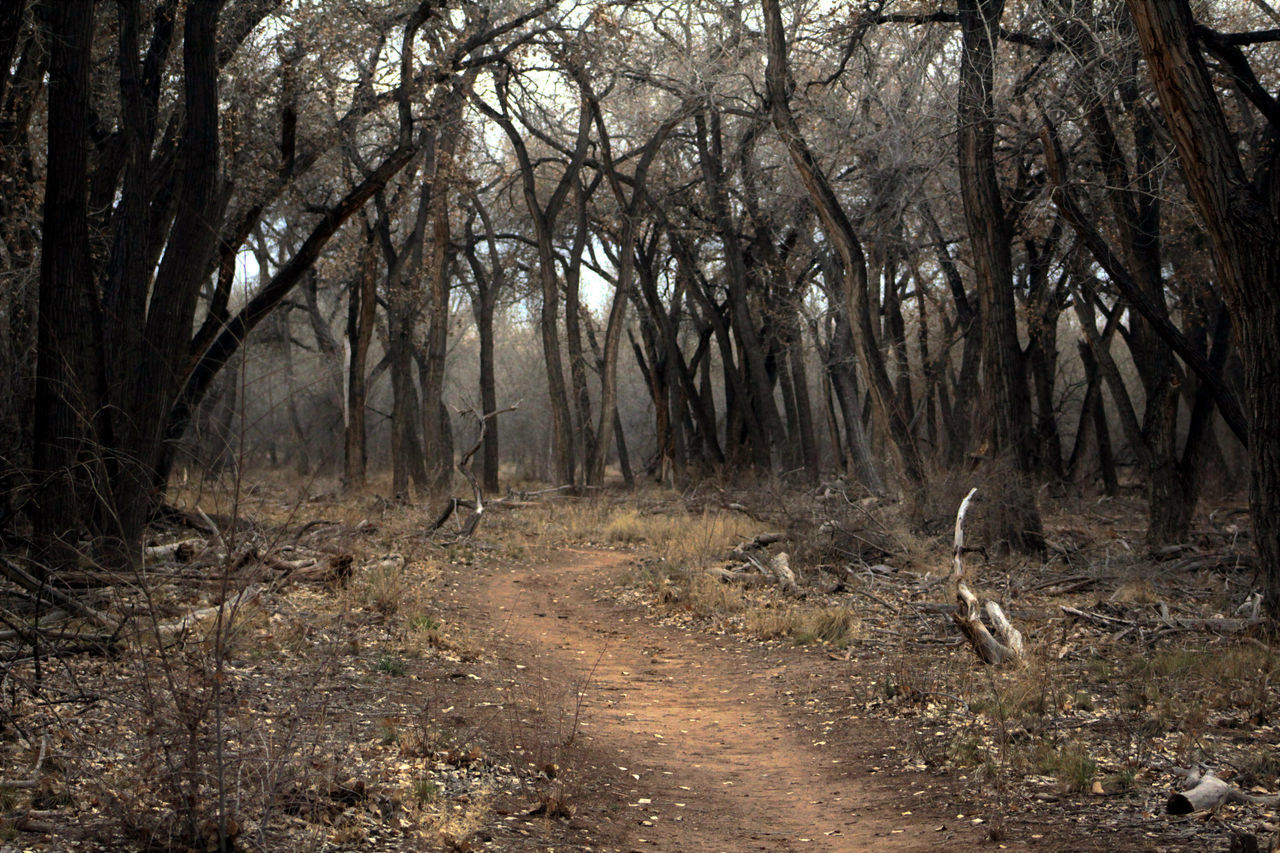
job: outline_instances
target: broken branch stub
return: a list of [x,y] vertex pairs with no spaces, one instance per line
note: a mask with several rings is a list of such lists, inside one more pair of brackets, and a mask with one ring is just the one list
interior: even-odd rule
[[953,583],[960,581],[964,575],[963,556],[965,552],[965,539],[964,524],[972,500],[977,491],[977,487],[973,487],[960,504],[957,514],[955,526],[954,541],[953,563],[949,580]]
[[428,530],[428,534],[433,534],[440,529],[455,512],[463,507],[471,509],[471,514],[462,525],[457,535],[458,540],[469,539],[474,535],[485,513],[485,508],[483,490],[471,467],[473,459],[482,446],[487,433],[489,421],[499,415],[517,410],[521,403],[517,403],[502,409],[482,414],[473,409],[462,410],[459,414],[472,416],[478,421],[478,432],[474,443],[464,454],[456,467],[472,487],[474,497],[473,501],[452,496]]

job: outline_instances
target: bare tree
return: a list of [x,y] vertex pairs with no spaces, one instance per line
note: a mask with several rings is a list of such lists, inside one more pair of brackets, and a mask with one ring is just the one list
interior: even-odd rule
[[[1273,618],[1280,618],[1280,375],[1275,370],[1280,361],[1280,225],[1276,180],[1280,170],[1280,147],[1274,143],[1280,130],[1280,111],[1274,98],[1259,82],[1241,47],[1252,43],[1248,34],[1236,40],[1197,25],[1186,0],[1128,0],[1127,4],[1193,201],[1205,224],[1226,303],[1235,324],[1245,368],[1251,466],[1250,500],[1256,545],[1265,580],[1264,601]],[[1207,48],[1231,71],[1231,83],[1261,116],[1263,145],[1252,145],[1232,132],[1202,52]]]

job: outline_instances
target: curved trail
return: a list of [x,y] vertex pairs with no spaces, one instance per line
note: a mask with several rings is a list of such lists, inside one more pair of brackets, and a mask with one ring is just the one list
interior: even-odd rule
[[530,678],[573,685],[582,694],[577,737],[592,766],[580,769],[591,788],[576,821],[619,850],[730,851],[970,850],[982,845],[980,831],[950,815],[922,814],[910,774],[875,772],[897,760],[889,746],[891,735],[872,722],[854,721],[835,750],[796,721],[805,712],[786,707],[784,671],[798,652],[770,655],[749,646],[654,624],[604,599],[629,558],[614,553],[569,551],[552,564],[499,572],[484,578],[481,596],[505,641],[523,652]]

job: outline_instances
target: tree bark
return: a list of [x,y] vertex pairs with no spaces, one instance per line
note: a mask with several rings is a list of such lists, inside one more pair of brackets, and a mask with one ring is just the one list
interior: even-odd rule
[[90,529],[87,465],[98,451],[91,426],[95,421],[94,404],[105,381],[97,348],[101,323],[89,256],[87,158],[94,7],[92,0],[70,0],[42,6],[44,31],[50,49],[48,95],[48,161],[43,212],[37,342],[34,465],[44,483],[32,515],[40,563],[55,569],[75,562],[76,536]]
[[1005,0],[960,0],[958,7],[962,39],[958,107],[959,172],[963,204],[982,317],[982,401],[987,414],[990,444],[994,455],[1009,454],[1017,476],[1005,491],[1001,528],[996,535],[1018,552],[1040,552],[1044,546],[1042,521],[1027,479],[1036,469],[1030,401],[1024,363],[1020,349],[1014,300],[1010,232],[994,162],[995,124],[993,88],[996,43]]
[[[1280,620],[1280,214],[1275,183],[1256,184],[1248,178],[1197,42],[1193,17],[1187,0],[1128,0],[1128,5],[1192,199],[1205,223],[1225,301],[1236,325],[1245,372],[1251,464],[1250,500],[1255,542],[1264,579],[1264,599],[1270,617]],[[1280,152],[1264,146],[1259,176],[1274,176]]]
[[428,471],[428,489],[433,495],[444,491],[450,484],[454,467],[452,439],[445,435],[448,414],[443,400],[450,308],[449,303],[452,257],[450,220],[451,210],[450,199],[456,180],[455,155],[458,141],[462,134],[463,110],[475,75],[474,71],[452,82],[441,112],[442,129],[439,135],[433,173],[429,177],[431,188],[432,243],[427,265],[428,288],[427,327],[423,357],[425,369],[422,376],[423,395],[425,464]]
[[534,227],[538,260],[538,273],[542,299],[540,314],[540,333],[547,374],[549,400],[552,426],[553,475],[558,485],[574,485],[576,467],[571,433],[572,419],[562,360],[559,327],[560,290],[553,241],[555,224],[570,190],[577,181],[588,150],[591,115],[585,97],[580,100],[577,137],[572,156],[545,205],[538,198],[538,180],[534,165],[523,139],[506,112],[506,85],[499,85],[498,92],[503,111],[499,111],[480,98],[473,96],[473,102],[486,115],[499,124],[511,143],[519,165],[524,199]]
[[[479,343],[479,376],[482,416],[498,411],[495,368],[494,322],[498,293],[506,289],[503,262],[498,252],[496,232],[486,207],[473,194],[473,201],[484,226],[490,261],[488,271],[480,263],[474,240],[469,232],[465,245],[465,253],[474,275],[475,293],[473,305]],[[481,457],[481,480],[484,490],[492,494],[499,490],[500,446],[497,418],[491,418],[484,433]]]
[[785,39],[778,0],[763,0],[768,43],[767,92],[774,124],[819,215],[828,238],[836,245],[841,262],[839,273],[843,282],[843,295],[876,409],[898,454],[906,515],[913,525],[923,520],[924,487],[924,466],[904,411],[900,405],[878,348],[868,307],[867,265],[861,243],[839,200],[800,132],[788,104],[792,84],[787,66]]
[[774,448],[785,441],[785,435],[777,409],[765,361],[765,352],[748,300],[748,273],[741,246],[740,230],[730,206],[725,182],[720,115],[716,109],[709,108],[695,116],[697,145],[704,183],[708,197],[713,221],[724,250],[726,284],[731,327],[738,344],[745,375],[742,389],[747,395],[737,403],[752,413],[745,423],[750,431],[751,450],[754,464],[760,471],[772,471]]
[[585,79],[580,80],[595,121],[605,176],[622,211],[622,231],[618,253],[618,278],[606,325],[605,338],[600,363],[601,390],[599,419],[596,429],[596,445],[588,466],[586,481],[588,485],[603,486],[606,457],[613,440],[614,418],[617,405],[617,364],[627,306],[631,296],[635,271],[635,254],[640,211],[644,202],[647,173],[661,146],[681,116],[666,120],[645,144],[630,181],[631,193],[628,198],[615,164],[610,140],[598,102]]
[[356,278],[349,287],[349,299],[346,350],[347,360],[346,394],[344,400],[344,489],[348,491],[359,490],[365,486],[367,466],[366,431],[366,372],[369,348],[372,338],[376,309],[377,262],[375,236],[372,229],[366,228]]

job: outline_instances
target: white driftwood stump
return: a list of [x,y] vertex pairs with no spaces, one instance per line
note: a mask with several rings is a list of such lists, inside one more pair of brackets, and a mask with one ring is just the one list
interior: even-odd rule
[[952,613],[952,618],[982,661],[994,665],[1020,661],[1025,655],[1025,642],[1020,632],[1015,628],[998,603],[989,600],[985,606],[986,618],[992,624],[989,630],[981,617],[978,598],[962,581],[964,574],[963,555],[965,551],[964,523],[971,501],[978,489],[974,488],[965,497],[958,510],[955,527],[953,565],[948,580],[956,584],[957,610]]

